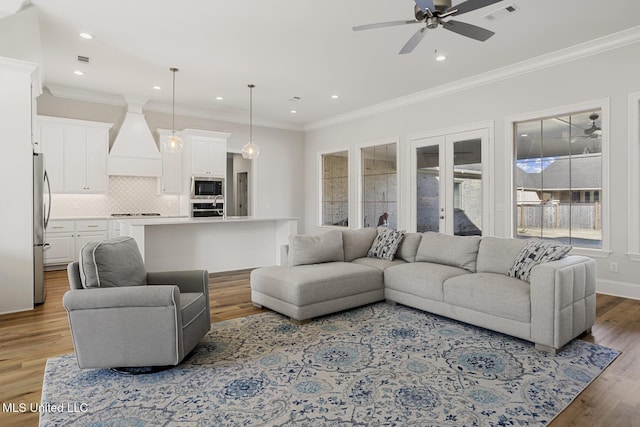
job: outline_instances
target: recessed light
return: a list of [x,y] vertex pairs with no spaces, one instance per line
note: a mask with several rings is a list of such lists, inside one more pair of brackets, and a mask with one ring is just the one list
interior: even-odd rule
[[330,97],[333,99],[339,99],[339,95],[335,95],[335,94]]
[[152,87],[154,88],[152,89],[157,90],[161,90],[162,88],[160,86],[156,85]]
[[214,98],[218,101],[222,101],[225,99],[221,96],[217,96]]
[[85,73],[84,72],[79,70],[75,70],[73,73],[78,76],[83,76]]
[[93,39],[93,35],[89,33],[85,32],[81,32],[79,35],[80,37],[88,40]]
[[295,114],[298,112],[295,110],[291,110],[290,112],[291,114]]
[[436,61],[444,61],[448,58],[444,55],[439,55],[435,57]]

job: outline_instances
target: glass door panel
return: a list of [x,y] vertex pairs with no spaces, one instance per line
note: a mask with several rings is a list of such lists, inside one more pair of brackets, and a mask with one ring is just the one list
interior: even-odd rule
[[482,179],[482,141],[479,137],[474,139],[453,142],[453,181],[451,185],[453,192],[453,210],[454,224],[453,235],[482,235],[482,208],[483,202]]
[[436,232],[440,231],[440,199],[441,195],[440,184],[440,146],[436,141],[436,144],[419,147],[416,150],[416,232],[421,232],[432,231]]

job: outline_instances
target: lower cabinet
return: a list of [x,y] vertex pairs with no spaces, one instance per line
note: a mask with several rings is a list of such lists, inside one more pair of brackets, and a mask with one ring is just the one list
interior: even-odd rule
[[78,260],[80,250],[85,243],[92,241],[101,241],[107,239],[109,234],[108,229],[108,220],[53,220],[49,222],[45,236],[44,266],[48,266],[64,264]]

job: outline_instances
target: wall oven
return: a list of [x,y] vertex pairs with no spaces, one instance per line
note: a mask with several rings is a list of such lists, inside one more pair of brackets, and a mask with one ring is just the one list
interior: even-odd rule
[[191,217],[225,217],[225,182],[224,178],[201,177],[193,176],[191,182]]

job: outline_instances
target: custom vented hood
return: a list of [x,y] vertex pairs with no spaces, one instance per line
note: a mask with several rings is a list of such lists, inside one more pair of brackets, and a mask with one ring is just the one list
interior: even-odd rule
[[128,110],[119,132],[110,150],[108,158],[108,175],[143,176],[157,177],[162,175],[162,163],[161,156],[151,132],[142,112],[142,106],[145,102],[135,102],[127,97]]

